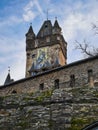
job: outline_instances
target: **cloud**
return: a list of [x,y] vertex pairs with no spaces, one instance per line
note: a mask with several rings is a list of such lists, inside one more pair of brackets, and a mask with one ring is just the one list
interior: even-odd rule
[[21,23],[24,21],[22,19],[16,16],[12,15],[12,16],[7,17],[9,18],[5,18],[8,20],[3,19],[5,20],[0,21],[0,28],[4,28],[4,26],[7,26],[5,27],[10,26]]
[[0,40],[0,41],[2,48],[0,52],[0,70],[1,72],[0,77],[3,77],[1,78],[0,79],[0,84],[4,84],[3,83],[7,75],[7,69],[9,65],[11,68],[11,72],[12,78],[14,78],[16,80],[20,78],[24,77],[25,73],[25,60],[26,62],[25,57],[25,40],[23,39],[21,39],[7,38],[3,36]]
[[[93,36],[93,32],[91,23],[96,23],[97,20],[98,22],[98,8],[97,10],[98,1],[92,1],[85,3],[85,4],[81,2],[76,3],[72,6],[72,10],[71,11],[70,6],[67,6],[64,11],[63,9],[64,14],[63,12],[64,15],[61,14],[62,21],[60,21],[62,26],[63,31],[63,35],[64,35],[66,40],[68,43],[68,62],[71,62],[75,60],[81,59],[82,56],[82,59],[84,55],[83,55],[78,51],[74,49],[75,47],[75,40],[79,40],[77,41],[81,42],[84,40],[82,39],[87,39],[87,41],[90,41],[96,48],[98,45],[97,46],[98,37]],[[68,14],[66,14],[66,9],[67,11]],[[73,56],[74,54],[74,58]]]
[[34,0],[30,1],[24,8],[24,10],[23,17],[24,21],[28,22],[29,21],[34,20],[34,18],[37,18],[35,17],[39,15],[39,12],[43,17],[44,14],[42,9],[38,1],[39,0]]
[[26,22],[33,20],[36,16],[36,14],[30,10],[28,10],[24,15],[23,13],[23,17],[24,21],[28,21]]
[[[15,34],[12,33],[15,31],[15,28],[20,29],[20,26],[24,26],[29,22],[33,21],[34,23],[33,25],[35,26],[36,30],[39,30],[39,25],[42,21],[43,20],[39,17],[43,17],[44,21],[46,18],[46,13],[43,11],[49,9],[49,18],[52,19],[57,15],[59,23],[62,28],[63,35],[65,36],[65,39],[68,43],[68,62],[71,62],[76,60],[81,59],[82,55],[79,51],[74,50],[75,42],[75,40],[83,41],[84,38],[86,38],[93,43],[93,45],[97,46],[98,36],[94,36],[94,34],[92,31],[91,23],[96,23],[97,20],[98,22],[98,15],[97,17],[98,12],[97,5],[98,5],[98,1],[97,0],[93,0],[85,1],[85,3],[81,0],[70,0],[62,0],[62,2],[58,0],[54,2],[55,1],[49,0],[43,0],[43,4],[41,0],[28,0],[28,4],[26,0],[24,5],[23,3],[20,11],[18,16],[17,11],[16,11],[10,15],[10,14],[4,19],[0,20],[0,45],[2,48],[0,51],[0,70],[1,74],[0,75],[3,78],[0,78],[1,85],[4,81],[6,77],[7,73],[7,67],[11,65],[11,73],[12,77],[16,80],[25,76],[25,57],[26,59],[25,52],[25,39],[24,39],[19,35],[19,38],[14,36]],[[14,24],[14,28],[10,28],[7,26],[13,26]],[[10,33],[9,34],[5,34],[6,31]],[[20,32],[24,34],[23,30]],[[19,34],[20,34],[17,30],[17,35]],[[37,20],[34,19],[38,18],[37,19]],[[22,24],[24,23],[25,25]],[[11,30],[13,29],[14,31]]]

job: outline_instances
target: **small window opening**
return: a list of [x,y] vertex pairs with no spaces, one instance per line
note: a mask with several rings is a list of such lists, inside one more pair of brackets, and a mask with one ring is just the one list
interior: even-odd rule
[[13,89],[12,94],[16,94],[17,93],[15,89],[14,91]]
[[47,28],[48,27],[46,23],[45,28]]
[[88,82],[89,82],[91,77],[93,77],[93,70],[91,69],[89,70],[88,71]]
[[39,87],[40,90],[43,90],[44,88],[44,83],[41,83]]
[[32,54],[32,58],[36,57],[35,56],[35,54]]
[[70,86],[73,87],[75,86],[75,75],[73,74],[71,75],[70,76]]
[[56,79],[54,83],[55,89],[59,89],[59,79]]
[[30,53],[27,53],[27,56],[30,56]]

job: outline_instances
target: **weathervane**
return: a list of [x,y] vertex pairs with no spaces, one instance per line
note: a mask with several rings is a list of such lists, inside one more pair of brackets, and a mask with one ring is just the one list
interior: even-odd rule
[[8,73],[10,73],[10,66],[8,66]]
[[55,20],[57,20],[57,17],[55,17]]
[[31,21],[30,26],[32,26],[32,22]]

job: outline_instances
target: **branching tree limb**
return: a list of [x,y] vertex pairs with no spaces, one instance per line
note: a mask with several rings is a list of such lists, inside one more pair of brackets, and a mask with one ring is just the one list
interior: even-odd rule
[[90,45],[90,43],[85,40],[84,39],[82,43],[81,43],[76,40],[75,42],[76,44],[75,49],[77,49],[81,50],[82,53],[88,55],[86,56],[90,57],[98,55],[98,48],[96,48]]
[[98,34],[98,26],[96,24],[92,23],[92,29],[94,30],[95,34]]
[[[98,55],[98,48],[90,45],[91,44],[84,39],[82,43],[81,43],[76,40],[75,42],[76,44],[75,49],[77,49],[82,50],[80,51],[84,54],[86,54],[86,56],[90,57]],[[92,23],[92,28],[95,34],[98,35],[98,26],[96,24]]]

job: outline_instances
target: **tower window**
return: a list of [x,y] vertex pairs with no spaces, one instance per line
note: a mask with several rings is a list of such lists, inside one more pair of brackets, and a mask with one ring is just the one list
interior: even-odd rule
[[27,53],[28,58],[30,55],[30,53]]
[[37,38],[35,41],[35,47],[39,47],[38,46],[39,43]]
[[73,74],[71,75],[70,76],[70,86],[73,87],[75,86],[75,75]]
[[32,54],[32,58],[36,57],[35,56],[35,54]]
[[89,70],[88,71],[88,82],[89,82],[91,77],[93,77],[93,70],[91,69]]
[[47,28],[48,27],[46,23],[45,28]]
[[61,37],[57,36],[57,40],[60,40],[60,38]]
[[46,39],[46,42],[50,42],[50,38],[48,36]]
[[59,89],[59,79],[57,79],[54,81],[54,85],[55,89]]
[[44,88],[44,83],[41,83],[39,87],[40,90],[43,90]]

